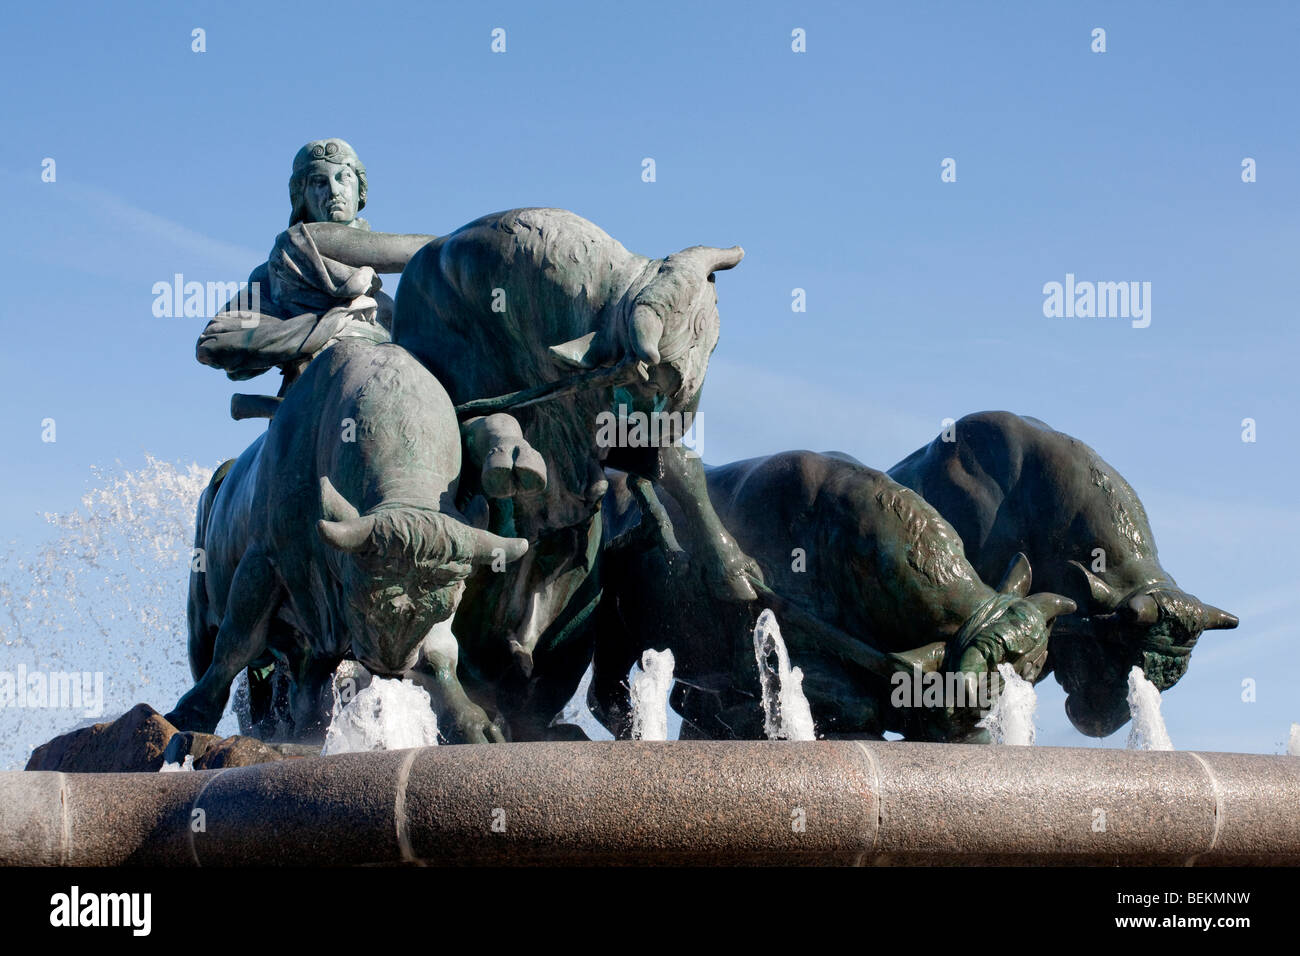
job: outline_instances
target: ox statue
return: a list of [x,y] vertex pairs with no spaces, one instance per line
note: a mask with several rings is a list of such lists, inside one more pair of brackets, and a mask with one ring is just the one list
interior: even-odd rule
[[[608,447],[597,420],[618,407],[682,422],[694,414],[719,327],[713,274],[739,264],[743,250],[696,246],[659,260],[633,254],[595,225],[563,209],[519,209],[484,217],[422,247],[407,264],[398,290],[392,336],[430,369],[463,411],[499,396],[517,396],[508,406],[530,445],[545,454],[548,479],[545,492],[493,503],[491,529],[528,538],[530,553],[505,575],[487,575],[470,584],[454,625],[462,649],[485,688],[507,703],[516,740],[544,735],[550,718],[571,695],[590,657],[590,630],[583,626],[599,596],[600,507],[607,485],[603,469],[606,463],[651,478],[677,500],[679,518],[696,544],[692,565],[713,594],[731,601],[754,598],[751,576],[759,573],[710,508],[701,462],[675,439],[650,448]],[[593,387],[557,389],[543,401],[523,400],[525,394],[584,377]]]
[[[293,713],[301,731],[318,721],[322,688],[341,660],[350,655],[379,677],[399,677],[414,667],[422,650],[446,656],[446,649],[423,648],[435,624],[450,618],[473,566],[518,560],[529,548],[525,540],[497,536],[468,524],[456,507],[462,436],[450,400],[434,376],[399,346],[349,339],[329,349],[311,362],[280,405],[266,432],[218,472],[200,500],[195,541],[203,562],[191,576],[189,611],[191,669],[197,682],[166,717],[179,728],[212,732],[222,714],[233,678],[245,667],[279,663],[291,676]],[[442,700],[466,740],[502,739],[455,681],[455,662],[431,667],[448,686]]]
[[[1031,681],[1042,667],[1053,620],[1077,609],[1068,598],[1046,592],[1029,595],[1030,567],[1022,554],[1007,561],[997,591],[983,582],[964,556],[957,533],[923,499],[881,473],[840,455],[795,451],[706,469],[708,490],[718,515],[763,570],[763,595],[778,616],[793,662],[804,670],[804,686],[818,730],[830,734],[881,736],[886,729],[927,739],[981,739],[988,736],[975,728],[980,702],[975,680],[1006,662]],[[673,707],[684,717],[684,736],[762,737],[758,674],[748,636],[763,605],[716,605],[676,572],[675,544],[653,517],[654,501],[637,492],[637,481],[615,476],[608,495],[606,584],[591,694],[596,714],[617,734],[628,731],[626,674],[645,648],[672,648],[677,665]],[[910,677],[939,668],[963,682],[961,701],[944,700],[933,707],[893,706],[894,674]],[[677,502],[662,502],[671,519]]]
[[889,476],[923,496],[959,533],[972,566],[984,575],[1021,551],[1033,562],[1036,585],[1071,596],[1082,608],[1078,615],[1061,621],[1051,642],[1048,665],[1067,692],[1066,712],[1078,731],[1099,737],[1110,735],[1128,720],[1127,675],[1137,664],[1161,691],[1170,687],[1186,672],[1192,650],[1203,630],[1236,628],[1237,618],[1181,590],[1159,562],[1154,538],[1142,503],[1128,483],[1090,447],[1036,419],[1003,412],[983,412],[960,419],[953,428],[890,469]]

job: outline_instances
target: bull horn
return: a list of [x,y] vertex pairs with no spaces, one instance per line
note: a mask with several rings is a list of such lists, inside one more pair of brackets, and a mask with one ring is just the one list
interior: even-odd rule
[[1050,592],[1040,592],[1029,596],[1028,600],[1040,610],[1047,622],[1053,621],[1056,617],[1075,613],[1078,607],[1075,601],[1061,595]]
[[1203,605],[1206,618],[1205,630],[1228,629],[1235,629],[1240,622],[1236,616],[1211,605]]
[[375,523],[375,516],[366,516],[337,521],[323,519],[317,522],[318,533],[326,543],[339,550],[352,553],[362,550],[367,544],[373,531]]
[[507,563],[519,560],[528,550],[527,539],[503,537],[462,522],[446,515],[439,515],[442,531],[448,542],[452,561],[481,565],[490,563],[501,555]]
[[904,672],[909,673],[914,670],[919,670],[925,673],[940,670],[943,664],[947,649],[946,642],[939,641],[903,652],[895,652],[888,655]]
[[361,513],[337,491],[327,476],[320,476],[320,491],[321,513],[322,517],[330,521],[340,522],[358,518]]
[[1012,594],[1018,597],[1023,597],[1028,593],[1032,576],[1031,568],[1027,556],[1022,552],[1018,552],[1011,561],[997,589],[1001,594]]
[[1067,563],[1074,567],[1082,578],[1086,589],[1086,596],[1091,598],[1091,606],[1109,611],[1114,610],[1119,604],[1122,595],[1077,560],[1072,560]]
[[669,256],[667,262],[674,266],[691,268],[704,278],[717,271],[729,270],[739,264],[744,256],[744,249],[738,245],[727,249],[700,245],[691,247]]

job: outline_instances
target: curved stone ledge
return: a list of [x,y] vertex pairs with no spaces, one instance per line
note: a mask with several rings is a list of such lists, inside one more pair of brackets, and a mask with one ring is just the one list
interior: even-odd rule
[[11,772],[0,774],[0,865],[338,865],[522,863],[955,864],[1300,864],[1300,758],[1233,754],[833,741],[799,742],[546,743],[450,747],[343,755],[219,770],[160,774],[82,774]]

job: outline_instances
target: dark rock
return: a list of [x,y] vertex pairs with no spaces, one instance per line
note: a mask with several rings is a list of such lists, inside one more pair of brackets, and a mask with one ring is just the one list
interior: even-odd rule
[[193,756],[196,762],[223,739],[219,735],[194,732],[178,731],[170,740],[164,754],[164,763],[183,765],[186,756]]
[[179,731],[148,705],[141,703],[116,720],[78,729],[55,738],[34,750],[25,770],[72,772],[158,772],[165,763],[183,765],[187,756],[193,757],[193,769],[202,770],[244,766],[319,755],[320,747],[265,743],[253,737],[238,735],[223,738],[215,734]]
[[206,770],[233,767],[242,767],[283,760],[287,758],[278,748],[251,737],[236,735],[222,739],[205,734],[193,734],[197,738],[210,738],[196,742],[204,748],[201,754],[196,755],[193,766],[195,770]]
[[25,770],[72,772],[157,772],[164,762],[164,754],[171,739],[178,731],[148,704],[140,703],[115,720],[72,731],[55,738],[35,749]]

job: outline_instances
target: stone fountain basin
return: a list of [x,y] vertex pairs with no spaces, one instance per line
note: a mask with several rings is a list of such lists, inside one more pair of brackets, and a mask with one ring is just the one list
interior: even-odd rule
[[438,747],[303,758],[212,770],[174,773],[73,773],[33,771],[0,773],[0,865],[311,865],[490,864],[958,864],[1227,865],[1300,864],[1300,757],[834,740],[809,742],[560,742]]

